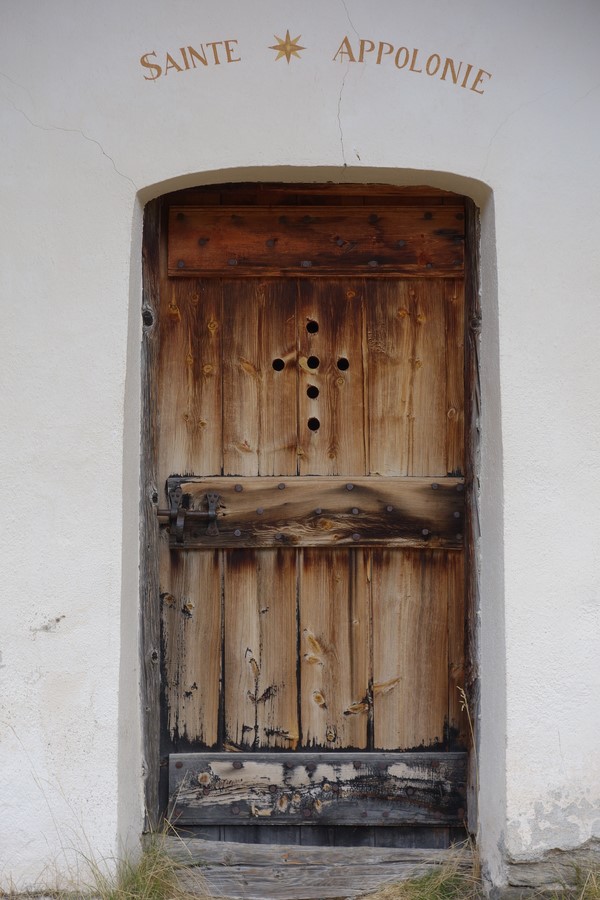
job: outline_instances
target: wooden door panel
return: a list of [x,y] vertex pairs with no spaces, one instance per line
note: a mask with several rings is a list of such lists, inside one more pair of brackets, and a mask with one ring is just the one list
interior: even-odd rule
[[180,554],[166,565],[165,558],[169,556],[168,546],[162,541],[161,551],[163,556],[161,598],[162,605],[164,669],[168,674],[165,685],[165,694],[168,730],[172,739],[181,739],[204,746],[217,745],[221,672],[221,602],[220,551],[212,550]]
[[279,550],[246,551],[235,550],[224,553],[224,695],[225,745],[239,749],[279,748],[295,750],[299,743],[298,693],[296,679],[297,626],[296,603],[296,553]]
[[364,422],[365,408],[363,360],[363,292],[361,283],[356,281],[321,279],[317,281],[299,280],[298,285],[298,390],[299,401],[298,432],[299,475],[367,475]]
[[221,335],[221,290],[219,282],[192,279],[185,282],[168,284],[166,296],[160,310],[161,338],[159,360],[158,395],[158,447],[159,483],[164,484],[170,474],[189,472],[206,475],[220,475],[222,470],[222,392],[221,365],[222,352]]
[[367,282],[366,318],[367,316],[369,440],[370,473],[387,476],[398,475],[435,475],[460,474],[463,470],[464,443],[463,358],[464,354],[462,289],[454,282],[428,279],[405,281],[383,279]]
[[386,549],[373,551],[373,658],[374,662],[373,683],[374,746],[381,750],[444,746],[448,712],[448,658],[447,641],[449,588],[446,573],[446,554],[429,551],[391,551]]
[[[232,814],[252,826],[276,820],[280,826],[331,825],[459,825],[463,814],[465,753],[467,736],[460,694],[465,669],[464,316],[460,204],[450,200],[447,208],[349,209],[287,212],[174,210],[170,220],[169,279],[163,271],[157,392],[158,470],[170,509],[161,511],[160,572],[166,746],[170,757],[170,788],[181,823],[230,823]],[[315,760],[331,753],[340,756],[316,787],[306,752]],[[371,759],[367,781],[349,769]]]
[[366,749],[369,706],[370,666],[370,620],[369,558],[362,550],[344,550],[322,551],[309,547],[302,551],[299,585],[299,596],[302,747]]
[[292,285],[282,281],[236,281],[223,282],[223,474],[244,476],[261,475],[293,475],[296,471],[297,390],[295,368],[296,345],[295,308],[295,292]]

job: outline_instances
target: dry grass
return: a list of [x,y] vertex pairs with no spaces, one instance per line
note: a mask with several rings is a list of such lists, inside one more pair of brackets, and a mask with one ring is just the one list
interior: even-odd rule
[[[106,876],[100,867],[91,864],[92,882],[89,887],[89,895],[100,900],[212,900],[200,869],[189,869],[183,864],[171,859],[165,850],[161,839],[158,835],[150,841],[140,858],[136,861],[124,860],[119,862],[116,876]],[[181,886],[179,880],[179,873],[185,869],[188,883],[193,872],[193,893]]]
[[424,875],[405,881],[387,884],[375,892],[367,895],[360,900],[480,900],[484,897],[479,878],[464,868],[464,858],[457,854],[456,859],[451,859]]
[[600,868],[595,868],[581,869],[575,868],[575,888],[568,889],[560,893],[554,893],[551,900],[600,900]]

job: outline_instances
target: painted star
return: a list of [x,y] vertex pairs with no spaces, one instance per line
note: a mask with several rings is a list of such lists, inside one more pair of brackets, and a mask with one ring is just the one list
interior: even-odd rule
[[276,61],[285,56],[288,64],[289,64],[292,56],[300,57],[299,51],[306,49],[305,47],[301,46],[297,43],[302,35],[298,35],[295,39],[291,39],[289,29],[286,32],[285,40],[276,35],[273,35],[279,43],[268,48],[278,51]]

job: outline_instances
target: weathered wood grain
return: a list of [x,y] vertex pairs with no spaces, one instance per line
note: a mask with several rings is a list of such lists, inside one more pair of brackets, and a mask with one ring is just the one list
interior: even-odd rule
[[298,328],[298,470],[300,475],[367,475],[363,421],[365,405],[363,363],[363,299],[360,283],[342,280],[299,281],[297,310]]
[[157,199],[145,208],[143,248],[143,280],[141,370],[142,381],[141,392],[140,553],[140,604],[139,608],[141,641],[141,701],[143,737],[144,779],[144,796],[146,815],[146,828],[152,830],[158,825],[161,813],[159,801],[160,760],[160,612],[158,558],[158,531],[156,525],[156,511],[159,499],[157,461],[157,425],[158,413],[156,380],[159,350],[159,330],[157,326],[161,293],[161,251],[166,254],[166,241],[161,230],[164,205]]
[[[146,326],[153,343],[146,365],[159,376],[148,385],[149,435],[148,492],[150,517],[142,543],[148,568],[156,567],[155,498],[169,476],[184,477],[184,502],[192,511],[204,508],[208,489],[221,493],[217,536],[206,536],[207,523],[187,518],[183,554],[163,528],[160,544],[168,738],[187,746],[223,748],[366,747],[466,747],[467,737],[456,686],[474,677],[464,666],[464,544],[468,539],[471,563],[474,545],[464,506],[466,496],[473,510],[471,445],[465,460],[464,423],[474,417],[474,401],[464,412],[465,361],[462,251],[465,201],[449,195],[382,188],[379,210],[360,187],[298,186],[295,193],[281,186],[204,188],[194,210],[194,191],[179,195],[170,233],[189,236],[191,221],[213,227],[190,252],[209,259],[209,269],[176,268],[167,282],[166,229],[154,248],[148,237],[148,285],[160,304],[159,327]],[[309,619],[319,633],[327,667],[309,660],[304,634]],[[347,822],[338,840],[374,843],[367,821]],[[338,821],[328,820],[309,831],[283,822],[278,827],[333,842]],[[157,584],[145,603],[150,612],[145,641],[156,648]],[[341,222],[363,229],[356,248],[330,230]],[[155,648],[148,657],[150,693],[158,694],[156,656]],[[401,247],[389,245],[400,225],[415,229]],[[256,840],[267,840],[266,816],[253,816]],[[331,712],[313,701],[316,694],[331,697]],[[218,559],[205,569],[186,558]],[[473,382],[473,351],[468,347],[468,382]],[[235,833],[232,816],[226,825],[207,826]],[[307,433],[308,418],[318,418],[319,428]],[[279,227],[273,244],[266,234],[273,223]],[[309,355],[320,359],[317,369],[307,367]],[[346,371],[336,368],[341,357],[350,361]],[[310,385],[319,389],[317,398],[306,395]],[[344,556],[344,571],[331,560]],[[218,244],[215,269],[210,255]],[[186,597],[193,608],[182,614]]]
[[464,217],[457,219],[457,208],[434,206],[428,210],[421,207],[342,207],[295,207],[285,211],[268,207],[206,208],[171,206],[169,216],[169,252],[168,272],[171,277],[208,276],[292,274],[311,277],[318,274],[338,275],[341,269],[347,274],[420,276],[424,275],[451,276],[462,273],[463,259]]
[[401,552],[382,549],[372,551],[373,641],[373,688],[374,742],[376,748],[388,750],[443,745],[448,711],[448,595],[447,554],[430,551],[412,551]]
[[446,463],[445,468],[448,473],[461,474],[465,473],[465,375],[466,369],[465,346],[465,302],[463,281],[446,281],[444,287],[445,303],[446,419]]
[[[164,581],[161,585],[161,594],[163,625],[164,664],[169,676],[164,687],[168,728],[172,740],[182,739],[209,747],[216,746],[218,733],[219,693],[221,673],[221,594],[220,553],[214,550],[195,552],[186,552],[178,554],[162,567]],[[163,555],[169,555],[168,547],[160,549]]]
[[224,693],[225,739],[228,744],[246,749],[277,748],[296,749],[299,738],[296,673],[297,626],[296,617],[296,560],[294,554],[281,549],[254,551],[233,550],[225,554],[224,592],[225,616],[224,641]]
[[352,477],[351,481],[346,478],[305,476],[293,478],[226,478],[170,479],[169,484],[180,484],[190,510],[206,511],[206,493],[216,492],[220,496],[217,519],[218,535],[208,534],[207,523],[190,515],[186,520],[183,545],[172,542],[173,550],[178,547],[338,546],[342,545],[365,546],[371,545],[461,548],[463,539],[459,527],[464,515],[463,479],[396,478]]
[[[342,867],[357,864],[357,852],[355,847],[323,847],[288,845],[259,845],[236,842],[220,842],[176,836],[169,836],[164,839],[165,849],[173,861],[195,865],[244,866],[269,867],[273,865],[311,867],[315,866]],[[471,865],[471,853],[465,848],[456,848],[450,853],[444,849],[432,849],[367,847],[360,850],[360,861],[366,865],[375,865],[395,863],[416,864],[442,864],[450,858],[461,868]]]
[[158,400],[159,418],[158,442],[159,482],[162,487],[171,473],[221,474],[222,468],[221,434],[222,430],[221,361],[222,356],[221,287],[220,282],[191,280],[183,282],[170,282],[162,293],[160,315],[160,353],[158,379]]
[[326,864],[320,867],[312,866],[305,869],[302,865],[293,867],[272,865],[269,869],[250,865],[231,868],[210,868],[206,871],[190,868],[181,872],[178,877],[185,889],[202,897],[206,896],[207,887],[211,895],[238,900],[325,900],[329,898],[343,898],[359,897],[394,882],[398,882],[421,876],[432,870],[433,865],[424,862],[363,864],[355,862],[342,869],[330,867]]
[[178,827],[199,820],[208,825],[230,822],[256,824],[264,822],[374,825],[438,824],[459,825],[464,814],[464,793],[466,773],[466,753],[412,754],[315,754],[220,754],[172,754],[169,763],[171,818]]
[[[237,280],[223,282],[223,470],[226,475],[292,475],[296,473],[296,437],[297,421],[295,292],[286,281],[265,282]],[[284,366],[280,369],[274,368],[274,363]]]
[[367,725],[370,708],[369,692],[370,674],[370,618],[369,559],[362,550],[335,550],[326,552],[307,548],[302,553],[299,585],[301,702],[301,743],[302,747],[367,748]]

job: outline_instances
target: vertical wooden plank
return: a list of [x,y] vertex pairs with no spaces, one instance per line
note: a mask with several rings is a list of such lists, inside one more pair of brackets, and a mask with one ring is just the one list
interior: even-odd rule
[[366,282],[365,314],[367,319],[368,389],[368,429],[370,474],[389,475],[406,475],[408,471],[409,442],[413,401],[414,361],[414,305],[409,294],[410,284],[390,279]]
[[164,285],[161,279],[161,253],[166,257],[166,242],[162,233],[163,203],[156,199],[146,206],[144,218],[143,263],[143,296],[142,315],[143,327],[141,361],[141,422],[140,585],[141,677],[141,704],[143,727],[143,751],[145,763],[144,793],[146,817],[145,829],[152,830],[158,827],[161,812],[159,802],[160,760],[160,624],[158,545],[158,531],[156,521],[156,509],[159,501],[157,459],[158,427],[157,386],[156,382],[159,354],[159,315],[161,291]]
[[232,550],[225,554],[224,592],[225,642],[224,655],[225,677],[224,681],[225,739],[228,744],[245,749],[274,748],[295,749],[298,743],[299,731],[297,711],[296,663],[297,635],[296,608],[296,573],[295,552],[283,550]]
[[446,367],[444,285],[443,280],[417,280],[401,282],[389,279],[367,283],[368,299],[366,304],[368,345],[369,383],[369,438],[371,474],[392,475],[447,475],[446,456]]
[[218,734],[219,688],[221,673],[221,586],[219,556],[218,550],[171,553],[165,540],[160,552],[169,556],[169,566],[163,564],[163,581],[161,585],[164,661],[166,675],[165,690],[168,729],[172,740],[176,743],[180,739],[198,743],[208,748],[216,746]]
[[164,484],[170,474],[219,475],[222,467],[221,436],[222,419],[221,380],[221,292],[219,281],[172,280],[166,284],[161,306],[161,337],[158,398],[160,414],[160,425],[158,455],[160,484]]
[[459,688],[466,691],[465,678],[465,648],[466,640],[464,556],[464,552],[450,552],[446,554],[447,576],[448,636],[448,737],[451,749],[466,749],[469,744],[468,721],[463,705]]
[[444,282],[445,295],[446,353],[446,401],[447,405],[446,420],[446,470],[448,474],[462,475],[465,471],[465,409],[465,329],[464,306],[464,285],[462,281],[453,281],[449,280]]
[[296,473],[296,432],[295,301],[293,283],[282,281],[239,280],[223,282],[223,454],[225,475],[290,475]]
[[379,549],[373,551],[372,574],[373,634],[373,696],[374,742],[377,749],[407,750],[419,747],[431,747],[443,741],[448,709],[448,648],[447,581],[446,554],[440,551],[398,551]]
[[300,279],[297,314],[298,328],[298,431],[299,475],[358,475],[367,473],[363,418],[364,398],[362,341],[363,335],[363,286],[360,281],[323,279]]
[[446,438],[447,418],[446,395],[446,362],[444,280],[423,280],[408,288],[413,302],[415,329],[415,347],[412,362],[414,374],[411,435],[408,450],[408,475],[446,475]]
[[337,550],[321,551],[311,548],[299,552],[303,558],[299,589],[300,623],[301,717],[301,742],[303,747],[323,747],[333,749],[366,747],[369,710],[370,660],[370,588],[368,578],[368,553],[361,550]]

